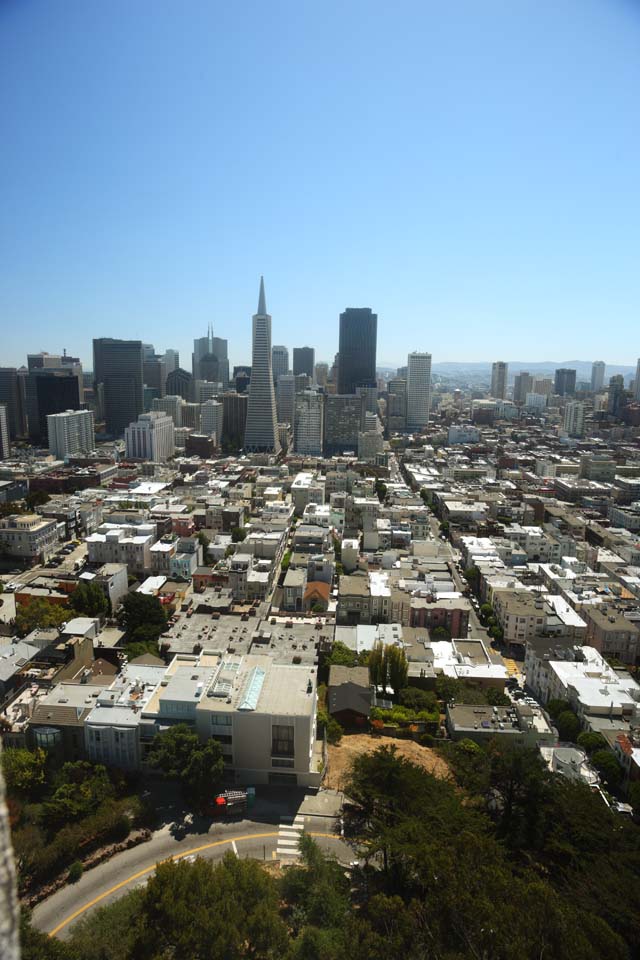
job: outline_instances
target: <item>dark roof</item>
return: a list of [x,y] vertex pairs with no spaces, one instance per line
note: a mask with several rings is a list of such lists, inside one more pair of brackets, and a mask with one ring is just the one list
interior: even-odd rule
[[366,688],[358,684],[352,683],[343,683],[338,686],[329,688],[328,695],[328,710],[331,715],[347,710],[368,717],[370,712],[373,694],[370,686]]

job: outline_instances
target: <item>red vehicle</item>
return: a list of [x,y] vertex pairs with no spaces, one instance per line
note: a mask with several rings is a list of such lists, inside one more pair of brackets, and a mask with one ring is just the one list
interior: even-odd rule
[[213,800],[206,811],[208,815],[216,817],[225,817],[240,816],[244,814],[247,808],[248,800],[247,790],[227,790],[217,795]]

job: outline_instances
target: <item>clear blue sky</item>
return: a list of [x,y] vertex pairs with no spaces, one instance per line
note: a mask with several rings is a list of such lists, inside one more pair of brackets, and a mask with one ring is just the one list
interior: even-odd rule
[[0,13],[0,364],[24,363],[26,351],[68,349],[90,363],[92,336],[139,337],[161,349],[178,347],[188,368],[192,342],[213,321],[216,335],[229,337],[231,362],[250,362],[250,316],[256,310],[259,275],[264,272],[274,343],[315,345],[317,359],[330,359],[337,348],[338,314],[346,306],[370,306],[379,313],[378,362],[403,363],[409,349],[430,350],[437,360],[593,359],[634,364],[640,348],[640,3],[629,0],[477,0],[396,2],[147,0],[1,0]]

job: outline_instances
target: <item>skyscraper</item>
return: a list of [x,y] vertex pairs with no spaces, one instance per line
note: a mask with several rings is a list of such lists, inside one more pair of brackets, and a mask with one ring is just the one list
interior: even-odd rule
[[584,403],[577,401],[571,401],[565,405],[564,416],[564,427],[569,436],[574,437],[580,437],[584,436],[585,407]]
[[211,323],[206,337],[195,339],[192,357],[192,372],[194,380],[203,380],[223,383],[225,389],[229,384],[228,340],[213,336],[213,327]]
[[0,403],[6,404],[7,408],[9,435],[12,440],[16,438],[25,436],[27,431],[26,424],[26,402],[24,386],[26,377],[19,376],[17,368],[6,368],[0,368]]
[[407,394],[407,429],[412,430],[419,430],[428,424],[431,398],[431,354],[427,353],[413,352],[408,355]]
[[275,384],[279,377],[288,374],[289,370],[289,353],[286,346],[278,345],[272,346],[272,370]]
[[640,357],[637,362],[636,372],[635,379],[635,389],[634,396],[636,401],[640,403]]
[[526,371],[521,371],[520,373],[516,374],[514,379],[513,400],[515,404],[524,404],[526,399],[526,395],[533,391],[533,377]]
[[559,396],[573,396],[575,393],[576,379],[576,370],[568,368],[559,368],[555,370],[554,389],[554,393]]
[[47,418],[50,414],[80,409],[80,393],[78,376],[73,373],[71,369],[35,368],[26,375],[26,405],[29,437],[36,442],[47,440]]
[[164,462],[175,455],[175,430],[173,420],[167,415],[158,411],[143,414],[125,429],[126,456],[157,462]]
[[7,459],[10,455],[11,450],[10,446],[9,427],[9,420],[8,405],[0,403],[0,460]]
[[94,363],[94,380],[96,397],[101,396],[107,434],[116,437],[122,436],[126,427],[138,417],[143,410],[143,354],[141,340],[121,340],[109,338],[100,338],[93,341]]
[[66,410],[68,411],[47,415],[48,442],[50,453],[57,458],[63,460],[74,453],[94,451],[95,446],[94,416],[92,411],[86,410]]
[[339,345],[338,394],[354,394],[357,386],[376,386],[377,315],[369,308],[347,308],[340,316]]
[[315,381],[318,386],[326,386],[329,375],[329,368],[327,362],[319,362],[315,364]]
[[602,361],[596,361],[592,364],[591,381],[591,390],[593,393],[602,391],[604,383],[606,364]]
[[179,352],[173,349],[167,349],[164,354],[164,358],[166,369],[166,373],[169,374],[180,366],[179,357]]
[[365,411],[364,397],[353,394],[344,395],[336,394],[326,396],[325,411],[325,456],[331,456],[348,452],[356,453],[358,446],[358,435],[363,430]]
[[279,452],[280,446],[278,436],[276,406],[271,359],[271,316],[267,314],[263,278],[261,276],[258,310],[253,317],[252,342],[252,365],[244,446],[248,452]]
[[276,387],[276,397],[277,419],[278,423],[288,423],[293,427],[294,423],[295,409],[296,379],[293,374],[284,374],[279,377]]
[[406,379],[398,378],[394,378],[388,381],[388,386],[386,412],[386,421],[387,431],[389,435],[406,430],[407,420],[407,384]]
[[491,389],[491,397],[498,399],[505,399],[507,387],[508,369],[508,363],[501,361],[497,361],[492,364]]
[[312,456],[322,456],[323,448],[324,418],[324,394],[308,390],[295,395],[295,420],[294,445],[296,453]]
[[306,347],[297,347],[293,349],[293,371],[294,375],[306,374],[312,383],[314,378],[315,354],[314,348]]

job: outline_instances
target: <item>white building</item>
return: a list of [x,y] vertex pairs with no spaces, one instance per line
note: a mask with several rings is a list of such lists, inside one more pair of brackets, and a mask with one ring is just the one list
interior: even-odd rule
[[606,364],[602,361],[596,361],[592,364],[591,383],[591,391],[595,393],[599,392],[603,389]]
[[36,514],[17,514],[0,519],[0,550],[8,556],[19,557],[42,561],[48,559],[55,551],[59,543],[59,526],[63,526],[53,519],[44,519]]
[[531,392],[526,394],[525,403],[527,410],[537,414],[541,414],[546,410],[547,404],[547,395],[541,393]]
[[220,445],[222,436],[223,422],[223,403],[212,399],[201,405],[201,432],[213,437],[216,445]]
[[577,401],[571,401],[566,404],[564,415],[564,430],[572,437],[580,437],[584,436],[585,407],[584,403]]
[[324,394],[309,390],[300,392],[295,398],[294,437],[295,453],[311,456],[322,456],[324,427]]
[[367,462],[374,462],[377,456],[384,452],[384,441],[381,433],[375,429],[358,433],[358,459]]
[[171,417],[158,411],[153,411],[142,415],[125,430],[126,456],[161,463],[173,457],[175,453],[175,434],[174,423]]
[[99,527],[97,531],[86,538],[89,563],[126,564],[132,573],[141,572],[152,569],[151,547],[157,538],[157,528],[155,523],[135,525],[105,523]]
[[68,410],[61,413],[47,415],[48,438],[49,452],[58,459],[64,460],[70,455],[81,452],[91,452],[95,447],[95,438],[94,415],[92,411],[86,410]]
[[274,345],[272,348],[272,370],[274,381],[277,382],[281,376],[289,373],[289,353],[287,347],[282,345]]
[[154,398],[152,402],[152,410],[164,413],[171,417],[175,427],[182,427],[182,415],[183,399],[178,395],[166,395],[165,397],[159,398]]
[[428,424],[430,407],[431,389],[431,354],[414,352],[408,355],[407,392],[407,429],[412,430],[419,430]]
[[295,417],[295,395],[296,379],[293,374],[286,373],[279,375],[276,388],[277,416],[279,423],[287,423],[293,426]]
[[271,357],[271,316],[267,314],[263,279],[261,277],[258,311],[253,317],[252,344],[252,364],[244,444],[247,451],[280,453],[280,448],[277,421]]

